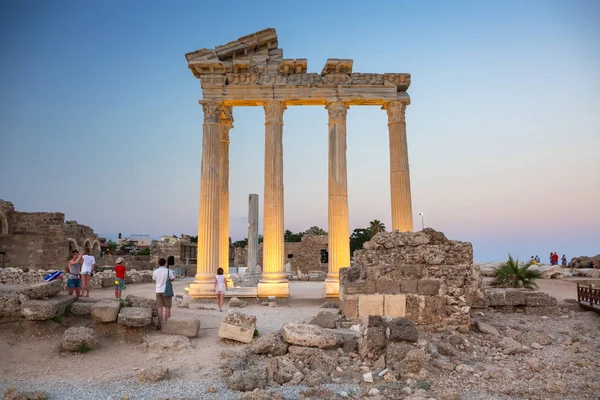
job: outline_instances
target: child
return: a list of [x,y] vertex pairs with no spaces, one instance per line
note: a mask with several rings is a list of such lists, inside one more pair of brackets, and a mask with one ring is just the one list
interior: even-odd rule
[[215,278],[214,290],[217,295],[219,311],[222,312],[222,306],[224,298],[224,295],[227,289],[227,283],[224,275],[223,274],[224,272],[222,268],[218,268],[217,272],[217,276]]
[[79,258],[78,262],[81,262],[82,292],[82,297],[89,297],[90,291],[90,284],[91,276],[94,270],[95,260],[94,256],[90,256],[90,250],[87,246],[83,251],[83,255]]
[[121,301],[122,290],[125,290],[125,276],[126,268],[123,264],[125,260],[120,256],[116,261],[117,264],[114,269],[115,273],[115,296],[117,301]]
[[162,257],[159,261],[159,268],[153,271],[153,279],[156,283],[156,297],[158,316],[158,321],[157,330],[161,330],[162,326],[163,306],[165,309],[165,323],[170,318],[172,303],[172,297],[165,296],[167,281],[173,281],[175,277],[172,271],[166,267],[166,260]]
[[71,259],[68,263],[66,269],[67,274],[68,272],[68,282],[67,280],[68,294],[73,296],[73,291],[75,288],[76,297],[79,298],[81,294],[81,279],[80,281],[81,266],[78,261],[79,255],[78,250],[73,250],[71,253]]

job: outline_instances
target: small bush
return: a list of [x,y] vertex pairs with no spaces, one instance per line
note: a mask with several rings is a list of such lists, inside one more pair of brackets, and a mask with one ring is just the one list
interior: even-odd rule
[[507,262],[495,268],[494,269],[492,275],[496,278],[492,283],[493,286],[502,287],[518,288],[520,287],[532,289],[537,287],[535,280],[541,277],[541,273],[537,270],[528,269],[533,264],[530,262],[520,265],[518,258],[515,261],[509,253],[509,258]]
[[78,347],[77,352],[82,353],[86,353],[90,351],[91,351],[91,349],[87,344],[83,343]]
[[419,388],[425,390],[430,390],[431,386],[431,384],[429,382],[425,381],[419,381],[418,384],[419,384]]
[[255,328],[253,336],[255,337],[259,337],[260,334],[257,328],[256,330]]
[[59,323],[60,324],[62,320],[61,316],[54,316],[51,320],[56,323]]

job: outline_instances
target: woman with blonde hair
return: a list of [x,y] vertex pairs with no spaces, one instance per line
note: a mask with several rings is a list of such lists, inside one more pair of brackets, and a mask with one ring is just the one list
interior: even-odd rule
[[[93,273],[95,262],[95,256],[90,255],[90,251],[89,247],[86,247],[83,252],[82,256],[80,258],[81,267],[82,289],[81,297],[89,297],[90,291],[90,283],[91,277]],[[87,294],[85,293],[87,289]]]

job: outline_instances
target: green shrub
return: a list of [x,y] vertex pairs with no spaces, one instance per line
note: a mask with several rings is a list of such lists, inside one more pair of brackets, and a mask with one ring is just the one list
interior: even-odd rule
[[425,381],[419,381],[418,384],[419,384],[419,388],[425,390],[430,390],[431,386],[431,384],[429,382]]
[[537,286],[534,281],[540,277],[541,273],[537,270],[528,269],[533,264],[530,262],[520,265],[518,258],[515,261],[509,253],[509,258],[507,262],[495,268],[494,269],[492,275],[495,279],[492,283],[493,286],[501,287],[520,288],[518,287],[529,288],[536,288]]
[[60,324],[62,319],[61,316],[54,316],[51,320],[56,323],[59,323]]
[[259,337],[260,334],[257,328],[256,330],[255,328],[253,336],[255,337]]
[[83,343],[78,347],[77,351],[80,353],[86,353],[90,351],[91,351],[91,349],[87,344]]

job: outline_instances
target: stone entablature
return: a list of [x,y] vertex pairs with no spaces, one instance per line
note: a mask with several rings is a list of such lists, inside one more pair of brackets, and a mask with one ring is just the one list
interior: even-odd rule
[[407,73],[361,73],[353,72],[353,60],[329,58],[320,73],[309,73],[307,59],[283,59],[283,49],[278,48],[278,41],[275,29],[266,29],[213,49],[203,49],[186,54],[189,69],[201,82],[204,100],[216,100],[228,106],[261,106],[263,101],[272,100],[283,101],[287,105],[325,105],[330,102],[343,101],[351,105],[382,105],[393,100],[409,100],[407,92],[411,82],[411,76]]

